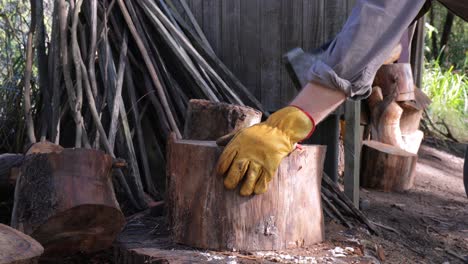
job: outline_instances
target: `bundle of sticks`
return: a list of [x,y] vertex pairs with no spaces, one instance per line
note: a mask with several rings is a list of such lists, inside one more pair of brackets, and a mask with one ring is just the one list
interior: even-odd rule
[[117,183],[136,209],[146,208],[145,192],[156,198],[162,198],[163,184],[165,143],[170,132],[175,132],[179,138],[189,98],[202,98],[217,102],[221,101],[254,107],[263,111],[263,107],[214,54],[197,24],[183,19],[181,11],[192,17],[185,1],[115,0],[97,1],[55,0],[49,49],[44,48],[44,30],[42,1],[31,0],[32,14],[32,26],[29,36],[28,59],[25,84],[30,82],[34,53],[37,48],[41,98],[41,103],[33,112],[30,96],[31,86],[25,86],[25,112],[29,142],[35,143],[37,134],[41,141],[47,140],[68,147],[102,148],[114,157],[121,157],[128,161],[128,169],[116,171]]

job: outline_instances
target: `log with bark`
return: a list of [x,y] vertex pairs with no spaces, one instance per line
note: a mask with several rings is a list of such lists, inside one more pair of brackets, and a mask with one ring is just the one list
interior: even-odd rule
[[360,178],[361,186],[376,189],[382,190],[386,192],[395,191],[404,191],[409,189],[413,186],[415,173],[414,173],[417,160],[417,155],[406,151],[394,146],[375,141],[364,141],[362,152],[361,176]]
[[0,263],[5,264],[33,264],[38,263],[38,259],[44,251],[44,248],[37,241],[30,237],[6,225],[0,224]]
[[373,86],[378,86],[382,88],[382,93],[384,97],[390,96],[397,101],[406,101],[415,99],[414,90],[414,84],[411,66],[409,63],[395,63],[391,64],[385,64],[380,67],[375,76],[374,82]]
[[[324,172],[323,174],[321,192],[322,204],[325,214],[332,219],[348,227],[353,227],[360,224],[366,226],[373,234],[378,234],[378,231],[367,219],[340,190],[337,184],[332,181]],[[208,122],[211,120],[216,120],[216,122],[223,124],[228,124],[232,119],[232,115],[224,115],[220,116],[216,111],[193,111],[188,113],[192,115],[192,116],[186,120],[202,120]],[[239,113],[247,115],[246,120],[257,119],[257,113],[249,110],[242,110],[246,108],[235,105],[228,105],[221,103],[210,103],[209,109],[221,109],[230,110],[234,109]],[[220,127],[229,127],[233,130],[225,131],[230,133],[216,140],[217,145],[221,146],[225,146],[235,134],[236,130],[230,126],[225,125]],[[190,124],[185,124],[186,128],[193,131],[197,131],[202,130],[205,125],[203,122],[190,122]],[[218,135],[217,131],[210,131],[214,135]],[[189,140],[194,138],[185,138]]]
[[109,247],[116,236],[121,230],[125,221],[116,201],[111,179],[112,157],[100,151],[88,149],[64,149],[60,152],[41,153],[26,155],[20,170],[16,187],[12,220],[12,226],[38,240],[44,246],[46,255],[62,255],[79,252],[94,252]]
[[302,150],[296,150],[283,160],[276,175],[271,182],[267,193],[250,197],[239,196],[238,190],[229,191],[224,188],[223,177],[216,175],[214,168],[222,149],[212,141],[174,140],[169,141],[167,160],[168,180],[168,207],[173,240],[178,243],[200,248],[223,250],[277,250],[305,246],[320,242],[324,237],[324,227],[320,193],[320,187],[325,150],[324,146],[304,146]]
[[190,101],[186,116],[186,120],[184,128],[183,139],[204,140],[215,140],[227,134],[255,124],[260,122],[262,114],[261,112],[249,107],[242,106],[224,103],[219,103],[211,102],[206,100],[192,99]]

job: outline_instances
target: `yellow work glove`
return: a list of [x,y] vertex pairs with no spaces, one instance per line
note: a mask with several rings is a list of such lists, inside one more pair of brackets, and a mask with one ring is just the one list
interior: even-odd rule
[[253,194],[263,194],[267,189],[267,185],[275,174],[280,164],[281,160],[294,150],[296,143],[309,137],[316,126],[311,116],[299,108],[294,106],[288,106],[272,114],[266,121],[253,126],[240,130],[233,138],[225,148],[218,161],[217,172],[220,175],[226,175],[224,182],[224,186],[228,189],[234,189],[243,178],[244,181],[240,191],[240,195],[247,196]]

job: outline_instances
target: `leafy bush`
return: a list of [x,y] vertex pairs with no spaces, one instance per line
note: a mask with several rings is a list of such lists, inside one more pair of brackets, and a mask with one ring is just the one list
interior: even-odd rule
[[455,71],[453,66],[445,70],[440,66],[438,61],[431,61],[425,64],[425,71],[423,77],[423,91],[433,100],[427,112],[430,118],[436,126],[434,129],[435,131],[439,130],[446,134],[450,134],[459,141],[468,141],[468,76],[460,71]]

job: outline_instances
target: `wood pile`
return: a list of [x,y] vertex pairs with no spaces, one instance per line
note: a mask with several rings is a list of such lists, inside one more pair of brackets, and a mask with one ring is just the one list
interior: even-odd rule
[[430,102],[426,95],[414,85],[410,64],[403,63],[385,64],[378,70],[374,81],[372,93],[367,100],[370,115],[370,141],[364,141],[362,152],[361,185],[365,187],[380,189],[386,191],[403,191],[409,189],[413,186],[415,166],[417,159],[417,153],[423,138],[423,132],[418,129],[424,110]]

